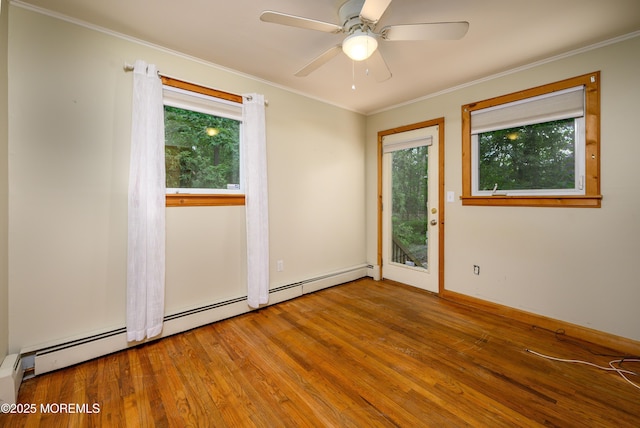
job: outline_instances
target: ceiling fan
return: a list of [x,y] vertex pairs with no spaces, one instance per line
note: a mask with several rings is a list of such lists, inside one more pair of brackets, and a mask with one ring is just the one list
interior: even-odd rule
[[448,40],[461,39],[468,31],[469,23],[465,21],[455,22],[444,22],[392,25],[377,29],[376,25],[392,0],[349,0],[340,7],[338,14],[341,25],[274,11],[264,11],[260,17],[263,22],[267,22],[330,33],[345,33],[349,35],[339,44],[331,47],[294,74],[299,77],[307,76],[330,60],[342,51],[350,58],[356,61],[367,60],[367,64],[375,79],[380,82],[387,80],[391,77],[391,72],[378,48],[378,41]]

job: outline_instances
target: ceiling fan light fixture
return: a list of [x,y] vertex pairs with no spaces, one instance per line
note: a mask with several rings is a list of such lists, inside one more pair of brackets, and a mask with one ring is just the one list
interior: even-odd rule
[[360,29],[356,30],[343,41],[342,48],[345,54],[354,61],[361,61],[370,57],[377,48],[378,44],[377,40],[369,32],[365,32]]

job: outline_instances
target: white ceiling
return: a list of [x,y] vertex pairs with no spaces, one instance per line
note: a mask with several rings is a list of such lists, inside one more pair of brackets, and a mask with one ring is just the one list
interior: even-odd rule
[[326,49],[341,42],[345,35],[325,33],[262,22],[259,17],[263,10],[272,10],[338,24],[337,10],[345,0],[20,0],[13,3],[32,5],[142,40],[238,71],[358,112],[368,113],[436,93],[456,86],[622,36],[640,31],[640,0],[393,0],[377,26],[426,22],[467,21],[471,24],[467,35],[458,41],[381,42],[381,52],[393,74],[392,78],[380,84],[366,74],[364,63],[355,63],[355,80],[352,60],[341,54],[307,77],[295,77],[294,73]]

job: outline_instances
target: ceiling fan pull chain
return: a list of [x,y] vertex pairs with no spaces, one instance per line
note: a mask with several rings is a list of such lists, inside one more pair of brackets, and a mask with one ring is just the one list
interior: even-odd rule
[[355,60],[352,60],[352,90],[354,90],[356,89],[355,82]]

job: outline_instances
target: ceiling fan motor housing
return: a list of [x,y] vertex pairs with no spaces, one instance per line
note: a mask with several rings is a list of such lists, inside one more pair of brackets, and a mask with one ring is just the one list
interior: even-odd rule
[[365,31],[370,28],[360,19],[360,13],[364,4],[365,0],[349,0],[340,7],[338,14],[343,27],[345,31],[350,34],[357,29],[361,29]]

